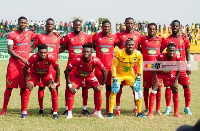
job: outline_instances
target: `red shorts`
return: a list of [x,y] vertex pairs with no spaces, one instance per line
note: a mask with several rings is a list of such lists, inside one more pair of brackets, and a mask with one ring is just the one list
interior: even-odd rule
[[[56,72],[54,68],[52,67],[54,66],[50,66],[49,71],[50,75],[51,73],[53,77],[53,80],[55,80],[56,74]],[[37,86],[44,87],[44,84],[41,82],[37,84]],[[58,81],[58,85],[55,87],[59,87],[60,85],[60,78]]]
[[187,75],[185,70],[184,70],[180,72],[180,75],[178,79],[178,83],[181,85],[189,85],[190,84],[189,75]]
[[92,87],[96,87],[100,84],[99,83],[95,75],[90,75],[90,77],[85,78],[81,78],[74,75],[75,74],[70,74],[70,80],[77,89],[79,89],[81,87],[89,87],[87,88]]
[[23,69],[25,64],[23,62],[13,61],[9,61],[7,69],[6,80],[6,87],[13,88],[18,88],[18,85],[21,89],[25,89],[26,87],[25,81],[23,75]]
[[146,89],[148,89],[152,87],[152,86],[153,72],[151,71],[143,71],[143,87]]
[[[95,75],[97,78],[100,84],[102,82],[103,76],[102,72],[97,68],[95,68]],[[111,85],[111,69],[107,69],[106,67],[106,69],[108,73],[106,81],[105,85],[106,84],[107,85]]]
[[[162,80],[165,88],[166,87],[172,86],[174,81],[175,81],[176,73],[177,72],[175,72],[171,73],[163,74],[157,73],[157,75],[159,86],[160,87],[162,87]],[[154,80],[154,77],[153,78]]]
[[35,87],[35,85],[41,85],[41,87],[43,87],[47,86],[48,82],[50,81],[54,81],[55,78],[53,78],[53,75],[50,71],[46,76],[40,77],[42,76],[37,74],[30,72],[28,74],[28,82],[33,82]]

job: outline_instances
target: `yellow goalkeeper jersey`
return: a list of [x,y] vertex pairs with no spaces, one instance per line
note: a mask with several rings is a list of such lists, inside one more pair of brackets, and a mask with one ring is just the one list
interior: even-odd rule
[[112,64],[111,73],[112,71],[112,76],[114,77],[121,75],[119,76],[135,75],[133,69],[134,65],[137,64],[137,73],[140,74],[142,73],[142,55],[140,51],[134,50],[132,55],[128,55],[125,51],[125,47],[124,49],[120,50],[117,51],[114,56]]

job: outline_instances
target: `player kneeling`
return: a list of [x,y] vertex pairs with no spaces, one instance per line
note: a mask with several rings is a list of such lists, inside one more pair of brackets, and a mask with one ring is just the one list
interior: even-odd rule
[[[176,46],[174,43],[170,43],[167,47],[167,53],[163,53],[159,54],[156,58],[156,63],[158,63],[160,61],[168,63],[167,66],[172,65],[170,66],[174,66],[171,64],[176,64],[177,68],[169,68],[166,70],[158,71],[160,70],[155,70],[153,71],[154,77],[154,81],[152,87],[152,92],[150,93],[149,102],[149,112],[148,116],[149,118],[153,118],[153,108],[154,102],[158,88],[161,87],[162,81],[163,81],[165,87],[168,88],[170,87],[173,93],[174,109],[174,116],[178,118],[180,118],[180,116],[178,112],[179,99],[178,92],[178,80],[180,73],[180,56],[176,55]],[[163,65],[162,66],[163,68]]]
[[[97,117],[102,118],[103,118],[102,114],[101,113],[102,97],[101,94],[101,90],[103,87],[105,83],[107,76],[107,72],[102,63],[97,57],[92,56],[92,45],[90,44],[87,44],[83,45],[83,55],[80,57],[74,59],[73,61],[69,62],[68,63],[68,64],[65,71],[65,77],[68,84],[69,90],[70,90],[68,94],[68,114],[67,119],[71,119],[72,117],[72,110],[74,101],[74,97],[77,90],[78,89],[82,86],[80,85],[84,85],[84,87],[91,87],[94,89],[95,105],[96,109],[97,107]],[[97,68],[102,72],[103,76],[102,80],[101,85],[99,83],[95,75],[94,74],[94,69]],[[73,73],[69,73],[72,71],[73,69]]]
[[[51,55],[48,55],[47,45],[43,44],[39,44],[41,45],[38,45],[38,53],[33,54],[28,60],[26,63],[24,69],[23,67],[23,72],[26,83],[26,87],[22,100],[22,114],[21,118],[24,119],[26,118],[27,114],[27,108],[31,91],[32,91],[33,87],[37,85],[39,81],[40,82],[44,84],[44,85],[48,87],[51,93],[53,110],[53,117],[54,119],[58,119],[58,113],[57,115],[58,105],[58,97],[56,89],[56,87],[60,74],[60,70],[59,65],[55,57]],[[51,65],[52,65],[56,72],[56,74],[55,78],[53,78],[53,74],[49,71]],[[27,71],[30,67],[30,72],[27,73]]]
[[[109,100],[109,112],[108,119],[112,119],[113,117],[113,110],[116,98],[116,96],[120,89],[120,85],[122,81],[124,81],[132,88],[135,93],[136,103],[138,110],[137,118],[138,117],[147,118],[141,113],[142,99],[143,95],[142,94],[142,88],[140,84],[140,78],[142,70],[142,55],[139,51],[135,50],[134,49],[134,48],[136,44],[132,38],[128,38],[125,43],[125,48],[121,50],[119,50],[115,53],[113,61],[111,70],[113,79],[112,84],[111,92]],[[138,65],[137,69],[138,73],[136,78],[133,68],[136,63]]]

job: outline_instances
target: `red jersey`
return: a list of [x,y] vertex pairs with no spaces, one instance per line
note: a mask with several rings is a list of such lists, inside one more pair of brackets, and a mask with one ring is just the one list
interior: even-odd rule
[[93,41],[96,45],[96,57],[98,57],[104,65],[107,68],[111,68],[113,56],[114,56],[114,44],[117,43],[118,43],[118,39],[116,35],[115,34],[111,34],[107,36],[103,36],[101,32],[99,33],[95,33],[92,38]]
[[140,45],[142,49],[143,61],[154,61],[156,57],[160,54],[160,48],[163,43],[164,45],[164,38],[157,36],[153,37],[155,38],[150,38],[147,36],[143,36],[142,38],[141,36],[141,41]]
[[[9,46],[9,44],[13,44],[13,51],[18,55],[26,59],[30,58],[29,57],[30,52],[31,40],[34,39],[35,39],[36,35],[36,34],[30,31],[24,31],[23,33],[19,33],[18,30],[16,30],[8,34],[7,38],[8,44]],[[11,56],[10,59],[11,60],[20,60],[15,57]]]
[[119,45],[120,49],[125,48],[125,42],[128,38],[132,38],[135,42],[136,44],[135,49],[139,48],[138,47],[138,43],[139,44],[141,40],[141,36],[140,33],[136,32],[138,31],[133,31],[133,33],[128,33],[125,31],[121,33],[120,32],[118,33],[117,34],[119,41]]
[[[165,62],[169,61],[175,61],[177,62],[173,64],[180,65],[181,58],[180,57],[180,56],[175,54],[175,56],[170,60],[167,58],[167,53],[162,53],[160,54],[156,57],[155,61],[161,61]],[[173,72],[177,72],[175,70],[176,67],[173,68],[175,69],[169,70],[157,71],[158,73],[163,74],[168,74]],[[171,65],[171,62],[170,63]]]
[[87,43],[92,43],[92,38],[87,34],[83,32],[80,32],[79,36],[78,34],[77,36],[74,32],[70,32],[72,33],[67,34],[64,39],[64,43],[67,43],[68,47],[69,57],[69,59],[72,59],[78,57],[82,55],[82,45],[86,44]]
[[184,61],[186,57],[186,55],[185,57],[186,49],[189,48],[190,48],[189,40],[183,36],[181,35],[177,38],[172,37],[172,35],[170,35],[167,39],[166,37],[166,42],[161,48],[162,50],[166,48],[169,43],[173,42],[176,46],[176,54],[180,55],[180,56]]
[[36,53],[32,55],[28,60],[25,65],[27,67],[25,68],[30,68],[30,71],[36,74],[44,76],[48,74],[49,72],[49,68],[51,65],[55,68],[58,68],[59,66],[57,59],[52,55],[47,55],[47,58],[43,60],[39,58],[39,57],[38,53]]
[[[100,60],[96,57],[92,56],[90,61],[89,63],[85,63],[82,57],[78,57],[74,59],[73,60],[73,61],[68,62],[67,69],[72,70],[74,71],[72,72],[76,75],[74,76],[80,77],[87,78],[85,77],[90,77],[90,75],[94,75],[94,68],[98,68],[99,70],[103,70],[104,68],[104,66]],[[76,68],[75,69],[75,70],[72,69]]]
[[44,33],[45,34],[41,34],[37,36],[33,44],[36,48],[39,44],[46,44],[48,46],[48,50],[49,54],[53,55],[58,61],[59,54],[58,56],[59,53],[59,49],[61,43],[62,44],[63,41],[62,38],[58,37],[54,34],[50,36]]

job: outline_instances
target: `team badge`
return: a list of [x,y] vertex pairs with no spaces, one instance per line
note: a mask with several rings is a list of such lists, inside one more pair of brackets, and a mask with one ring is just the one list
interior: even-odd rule
[[28,76],[27,79],[30,80],[31,78],[31,76]]
[[113,38],[109,38],[109,41],[112,42],[113,40]]
[[82,36],[81,41],[84,42],[85,40],[84,36],[83,38]]
[[181,38],[180,42],[181,46],[183,44],[183,40]]
[[90,65],[89,69],[92,70],[93,65]]
[[57,40],[57,38],[55,36],[53,39],[53,42],[56,42]]
[[138,38],[137,37],[135,34],[133,37],[134,40]]
[[26,39],[30,38],[29,37],[28,33],[27,35],[26,33]]
[[156,40],[156,44],[160,43],[159,42],[159,40]]
[[137,59],[137,57],[134,57],[133,60],[136,61]]
[[45,62],[45,65],[48,65],[48,62]]
[[12,81],[9,81],[8,84],[11,85],[12,85]]
[[146,82],[143,82],[143,86],[146,86]]

